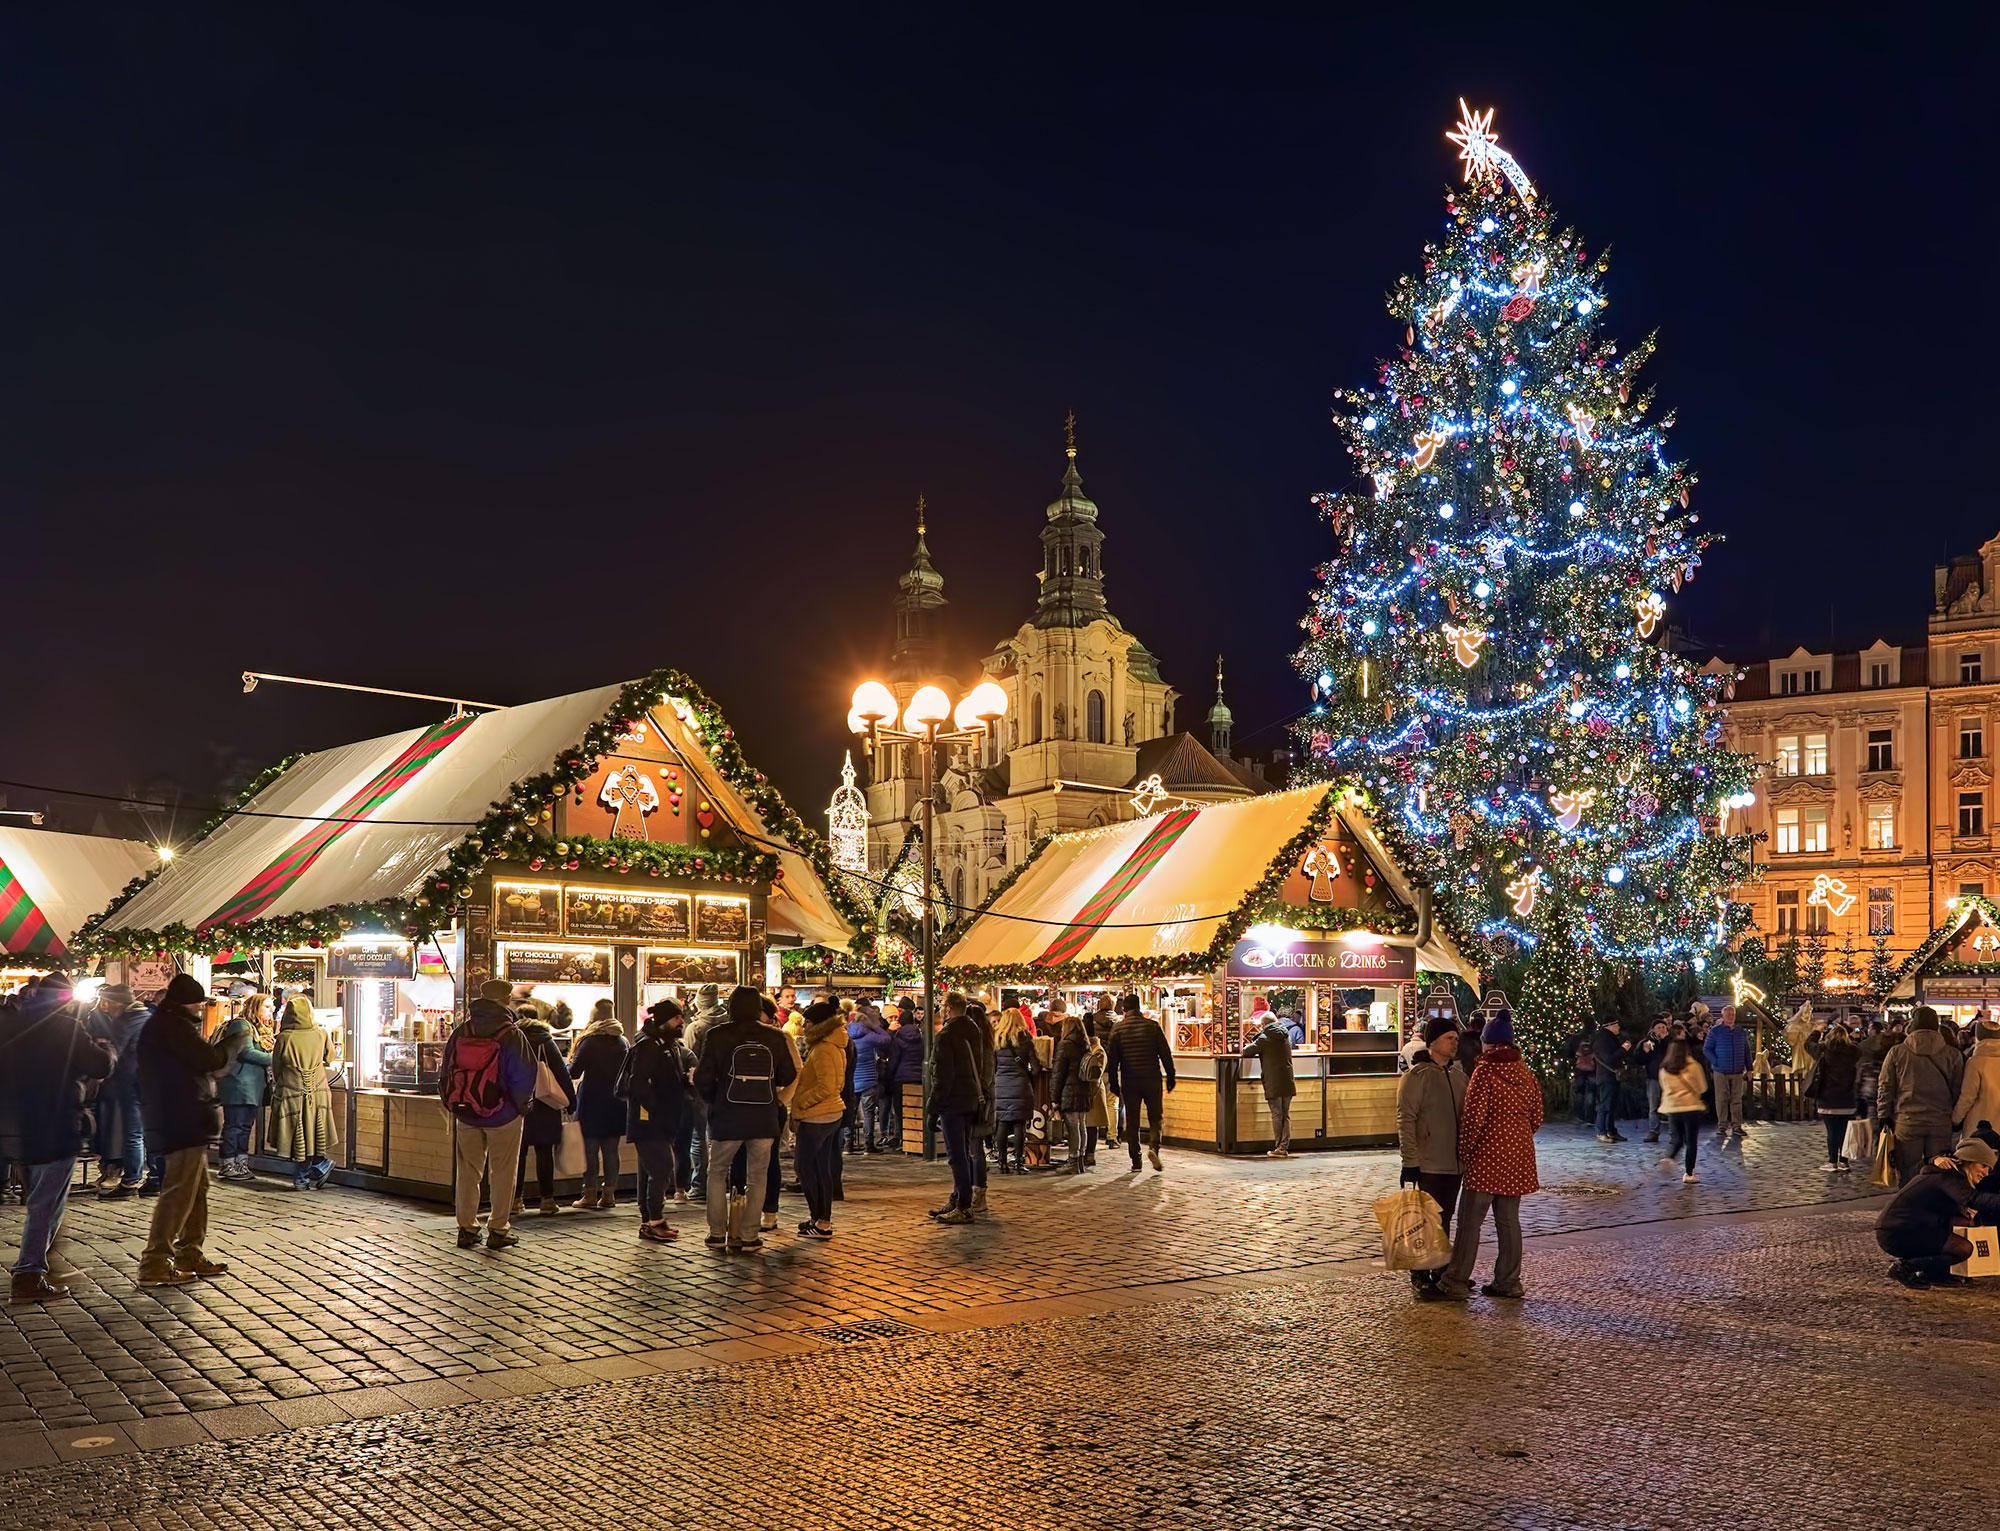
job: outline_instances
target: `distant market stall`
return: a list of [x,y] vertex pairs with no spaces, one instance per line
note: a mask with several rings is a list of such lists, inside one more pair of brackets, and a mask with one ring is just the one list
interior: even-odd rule
[[1966,894],[1949,900],[1947,918],[1898,966],[1882,999],[1885,1005],[1920,1003],[1928,1005],[1956,1024],[1966,1024],[1983,1009],[1990,1015],[2000,1011],[2000,906],[1982,896]]
[[763,983],[769,944],[846,945],[866,915],[833,879],[825,848],[743,756],[723,716],[687,677],[668,670],[632,682],[511,708],[456,715],[434,725],[300,757],[275,770],[173,862],[91,924],[83,938],[115,963],[143,959],[226,965],[267,986],[311,994],[342,1070],[337,1110],[345,1119],[343,1179],[421,1194],[448,1195],[453,1173],[449,1123],[433,1097],[445,1037],[485,982],[498,976],[547,1012],[562,1004],[579,1027],[603,998],[630,1033],[646,1006],[664,997],[690,1002],[701,984]]
[[1386,1141],[1395,1135],[1396,1050],[1420,1016],[1420,991],[1444,974],[1478,985],[1478,971],[1428,919],[1428,904],[1391,859],[1356,802],[1321,784],[1226,805],[1186,805],[1142,819],[1056,836],[1044,842],[990,900],[944,959],[954,982],[987,990],[994,1001],[1062,995],[1073,1007],[1093,1008],[1099,996],[1135,991],[1167,1031],[1182,1084],[1167,1101],[1166,1133],[1175,1143],[1233,1151],[1269,1145],[1272,1133],[1256,1064],[1240,1056],[1257,997],[1297,1015],[1306,1038],[1294,1055],[1298,1086],[1292,1117],[1294,1146],[1339,1146]]
[[77,931],[137,879],[159,864],[154,850],[136,841],[9,826],[0,828],[0,993],[8,992],[29,978],[56,968],[74,972],[87,965],[70,948]]

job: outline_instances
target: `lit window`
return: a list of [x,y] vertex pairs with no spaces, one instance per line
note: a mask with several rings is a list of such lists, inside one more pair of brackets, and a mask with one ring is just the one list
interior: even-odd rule
[[1805,735],[1803,752],[1802,769],[1804,774],[1813,776],[1826,775],[1828,766],[1827,738],[1825,734]]
[[1796,853],[1800,848],[1799,810],[1795,808],[1779,808],[1775,816],[1775,852],[1780,853]]
[[1797,889],[1778,891],[1775,896],[1776,908],[1776,927],[1779,934],[1796,934],[1799,929],[1800,896]]
[[1805,909],[1806,928],[1807,932],[1825,934],[1828,930],[1828,906],[1824,902],[1816,904],[1808,903]]
[[1959,754],[1961,759],[1975,759],[1983,757],[1983,720],[1975,717],[1960,719],[1960,745]]
[[1868,685],[1872,687],[1884,687],[1891,684],[1889,664],[1885,661],[1871,661],[1869,666]]
[[1825,806],[1813,807],[1809,806],[1803,809],[1803,825],[1800,848],[1804,853],[1825,853],[1829,847],[1828,831],[1829,823],[1829,811]]
[[1961,653],[1959,664],[1960,684],[1973,684],[1980,683],[1982,679],[1982,655],[1978,652]]
[[1894,816],[1896,807],[1892,802],[1870,802],[1865,805],[1866,817],[1866,848],[1878,850],[1895,848]]
[[1958,834],[1962,837],[1974,837],[1984,835],[1983,792],[1960,792],[1958,799]]
[[1894,935],[1894,890],[1887,887],[1869,887],[1868,892],[1868,934],[1873,935]]
[[1774,764],[1774,774],[1781,776],[1797,776],[1800,772],[1800,756],[1798,735],[1777,737]]
[[1866,770],[1870,772],[1886,772],[1894,769],[1893,758],[1892,731],[1887,729],[1869,730],[1867,737],[1867,759]]

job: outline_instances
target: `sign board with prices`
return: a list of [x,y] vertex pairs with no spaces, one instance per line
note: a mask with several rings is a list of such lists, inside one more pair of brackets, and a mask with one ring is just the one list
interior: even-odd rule
[[138,999],[149,1004],[157,1002],[179,969],[170,959],[157,958],[128,959],[125,981],[133,990]]
[[494,884],[493,930],[495,935],[558,936],[562,934],[562,885],[553,883],[504,882],[496,880]]
[[382,945],[354,946],[336,944],[328,950],[328,977],[339,979],[347,978],[410,979],[414,971],[410,944],[404,943],[388,943]]
[[569,948],[510,945],[505,948],[503,977],[510,982],[542,982],[566,984],[608,986],[611,981],[611,951],[607,948]]
[[1371,985],[1407,981],[1416,977],[1415,950],[1408,946],[1390,946],[1366,939],[1305,939],[1285,945],[1266,946],[1248,939],[1235,943],[1226,970],[1228,977],[1267,980],[1314,980],[1338,982],[1345,985]]
[[565,885],[563,892],[565,932],[572,937],[592,937],[625,940],[686,940],[690,938],[689,899],[687,894],[634,889],[593,888]]
[[276,956],[272,959],[273,979],[274,985],[293,991],[300,989],[311,990],[318,980],[319,959],[311,957],[287,956]]
[[739,955],[734,952],[670,951],[646,951],[646,982],[650,984],[673,983],[697,985],[708,983],[731,986],[739,980]]
[[1920,981],[1923,1000],[1951,1003],[1987,1003],[2000,1002],[2000,972],[1990,974],[1926,975]]
[[695,940],[732,945],[744,944],[749,938],[749,902],[747,898],[697,894],[695,901]]

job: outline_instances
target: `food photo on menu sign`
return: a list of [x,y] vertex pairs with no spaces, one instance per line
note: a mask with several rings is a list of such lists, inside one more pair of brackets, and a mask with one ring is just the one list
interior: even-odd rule
[[723,943],[742,943],[748,939],[749,911],[747,900],[701,896],[696,899],[696,940]]
[[653,952],[647,954],[646,982],[653,984],[675,983],[684,984],[734,984],[738,979],[737,955],[733,953]]
[[565,891],[567,931],[572,936],[642,937],[653,939],[687,940],[689,934],[688,901],[685,894],[570,887]]
[[590,985],[604,985],[610,983],[610,954],[608,950],[574,950],[522,947],[509,947],[506,953],[504,977],[511,982],[539,982]]
[[562,902],[560,885],[496,882],[494,886],[495,906],[494,924],[498,932],[550,935],[561,935]]

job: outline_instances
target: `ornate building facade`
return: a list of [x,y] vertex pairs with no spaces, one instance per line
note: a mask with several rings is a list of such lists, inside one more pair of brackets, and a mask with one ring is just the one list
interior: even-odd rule
[[2000,843],[1994,836],[1993,730],[2000,721],[2000,538],[1936,568],[1926,643],[1900,648],[1881,641],[1856,653],[1795,650],[1790,656],[1748,664],[1728,709],[1728,742],[1766,763],[1766,778],[1746,823],[1769,836],[1758,856],[1768,870],[1758,885],[1736,890],[1767,942],[1820,928],[1836,952],[1848,937],[1864,953],[1882,933],[1894,953],[1906,954],[1947,917],[1949,901],[1965,893],[2000,894]]
[[[918,539],[910,567],[896,582],[895,637],[885,680],[903,702],[924,683],[937,683],[956,699],[983,679],[1005,690],[1010,707],[997,735],[977,749],[957,748],[940,765],[936,792],[937,862],[947,917],[977,907],[1042,835],[1135,817],[1137,789],[1158,775],[1163,793],[1196,801],[1220,801],[1267,790],[1260,773],[1229,758],[1231,720],[1218,690],[1209,746],[1175,728],[1179,693],[1162,678],[1157,659],[1112,613],[1106,601],[1105,540],[1098,507],[1082,490],[1072,423],[1060,491],[1044,512],[1036,605],[1026,620],[991,650],[970,677],[948,674],[943,656],[944,579],[932,564],[920,501]],[[902,862],[921,807],[921,762],[914,746],[882,744],[868,754],[870,869],[879,876]]]

